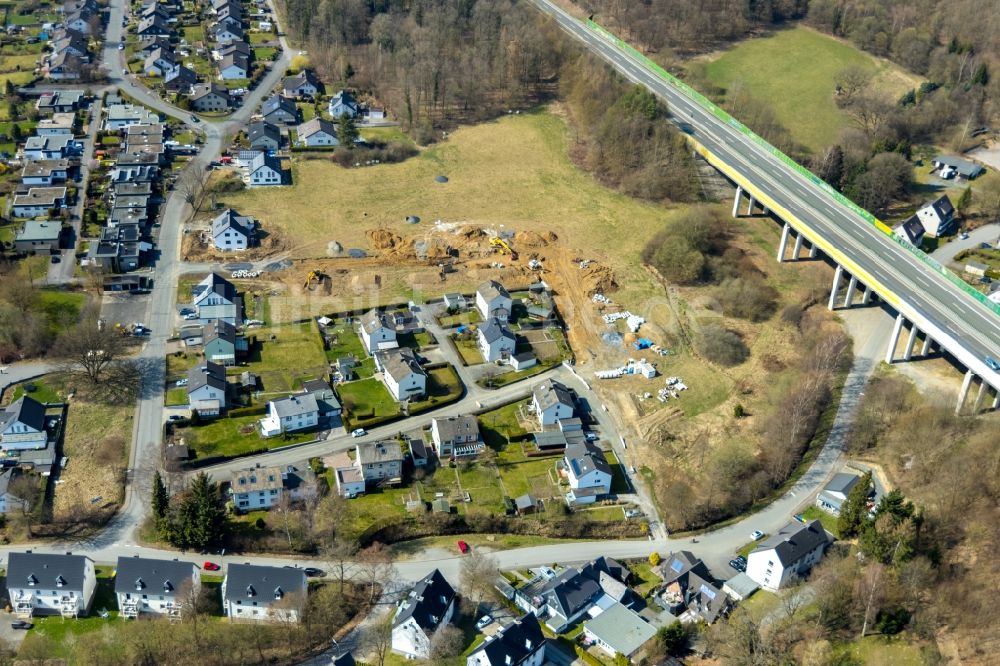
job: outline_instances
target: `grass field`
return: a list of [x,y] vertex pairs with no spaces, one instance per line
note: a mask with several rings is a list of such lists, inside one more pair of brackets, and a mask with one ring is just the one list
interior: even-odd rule
[[833,76],[848,66],[861,66],[877,75],[873,86],[895,101],[905,90],[915,86],[915,77],[885,61],[878,60],[847,43],[802,27],[778,31],[767,37],[745,41],[708,64],[707,73],[711,83],[727,89],[738,81],[748,88],[754,98],[770,103],[778,121],[789,130],[794,141],[812,152],[820,150],[835,140],[840,130],[848,124],[849,118],[835,106]]
[[383,383],[375,377],[366,379],[338,384],[337,393],[345,412],[345,422],[349,424],[349,428],[365,427],[397,416],[400,411],[399,405],[393,398]]
[[832,533],[835,537],[839,538],[838,521],[837,517],[822,510],[815,506],[811,506],[801,513],[802,517],[808,521],[816,520],[818,519],[826,530]]
[[287,393],[300,388],[302,379],[321,377],[327,370],[326,360],[320,336],[313,321],[254,329],[252,334],[258,341],[256,346],[251,348],[248,364],[229,369],[232,375],[248,370],[260,375],[264,393]]
[[265,439],[260,436],[256,426],[262,414],[232,418],[219,418],[200,425],[196,425],[177,431],[199,459],[208,456],[234,456],[247,453],[251,451],[269,449],[311,440],[315,438],[315,432],[293,433],[282,436]]
[[[337,240],[345,247],[367,247],[366,230],[382,225],[406,237],[427,233],[424,225],[404,225],[406,215],[416,215],[425,220],[456,220],[474,224],[503,225],[508,229],[551,230],[591,257],[610,262],[624,290],[643,298],[655,291],[648,274],[640,268],[639,251],[672,211],[614,193],[574,166],[567,155],[569,136],[564,120],[547,111],[537,111],[457,130],[444,142],[422,151],[418,156],[404,162],[361,169],[344,169],[325,160],[293,160],[293,187],[283,188],[256,188],[226,196],[226,203],[280,230],[285,237],[303,239],[290,249],[293,257],[324,257],[328,241]],[[435,182],[436,175],[447,175],[448,184]]]

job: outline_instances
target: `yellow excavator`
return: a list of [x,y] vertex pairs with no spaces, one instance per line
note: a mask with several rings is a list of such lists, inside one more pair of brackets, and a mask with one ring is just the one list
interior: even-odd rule
[[518,259],[518,255],[508,243],[503,239],[499,237],[494,237],[490,239],[490,245],[495,248],[497,248],[501,253],[510,254],[511,260],[515,261]]
[[302,289],[311,290],[314,288],[312,283],[321,284],[327,277],[325,274],[318,270],[313,270],[309,272]]

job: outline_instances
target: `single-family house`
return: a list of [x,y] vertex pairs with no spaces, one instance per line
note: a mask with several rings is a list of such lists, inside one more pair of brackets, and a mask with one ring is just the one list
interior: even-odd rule
[[427,373],[420,365],[412,349],[408,348],[394,348],[375,352],[375,363],[381,374],[382,380],[392,396],[398,401],[422,398],[426,394]]
[[541,666],[545,663],[546,641],[537,617],[529,612],[525,616],[502,628],[478,646],[467,658],[467,666]]
[[96,21],[100,22],[100,14],[99,9],[95,3],[86,3],[71,4],[63,9],[66,11],[63,24],[66,28],[85,35],[90,35],[92,31],[92,23]]
[[46,159],[27,162],[22,169],[21,178],[22,184],[29,186],[50,186],[60,182],[64,182],[68,179],[69,163],[68,159]]
[[267,414],[260,422],[260,429],[263,437],[273,437],[281,434],[300,431],[316,427],[319,421],[319,407],[315,396],[309,393],[292,395],[278,400],[273,400],[268,403]]
[[919,209],[916,215],[924,227],[925,235],[931,237],[937,237],[950,231],[954,221],[955,210],[947,194]]
[[951,174],[944,177],[949,177],[953,175],[957,175],[968,180],[974,179],[984,172],[984,168],[978,164],[967,160],[951,156],[941,155],[937,155],[932,159],[932,163],[936,169],[942,172],[942,175]]
[[55,113],[50,117],[41,119],[35,129],[35,133],[40,136],[55,135],[73,135],[76,122],[75,114],[69,113]]
[[323,147],[336,146],[339,142],[334,124],[326,120],[319,117],[314,118],[299,125],[297,129],[297,137],[298,141],[302,146],[309,147]]
[[244,41],[237,41],[223,46],[216,51],[220,59],[228,55],[236,53],[248,58],[250,58],[252,54],[252,49],[248,43]]
[[10,552],[6,569],[6,582],[9,602],[16,617],[29,618],[35,615],[60,615],[74,618],[88,613],[96,590],[96,574],[93,561],[89,557],[69,554],[44,554],[27,552]]
[[151,125],[160,123],[160,118],[157,113],[141,106],[130,104],[112,104],[106,108],[104,128],[113,131],[121,130],[133,125]]
[[206,278],[192,288],[192,305],[196,307],[201,322],[206,323],[218,319],[235,326],[243,324],[242,299],[238,296],[235,286],[230,282],[216,273],[210,273]]
[[270,466],[266,467],[256,466],[256,467],[240,470],[233,473],[230,482],[230,492],[235,509],[240,512],[269,509],[280,502],[284,492],[284,481],[281,466]]
[[250,186],[274,186],[284,184],[284,173],[280,159],[273,155],[267,153],[261,152],[251,162],[247,169]]
[[504,321],[498,318],[491,318],[477,329],[477,338],[479,350],[484,360],[489,363],[506,360],[514,355],[516,344],[516,337]]
[[819,562],[830,542],[828,535],[818,520],[814,520],[807,523],[792,521],[775,534],[763,541],[748,555],[746,574],[763,588],[774,592],[797,576],[803,575]]
[[554,380],[547,380],[533,387],[532,396],[532,407],[541,428],[555,424],[562,419],[573,418],[575,409],[575,402],[572,395],[564,384]]
[[[606,459],[603,452],[593,442],[567,444],[563,461],[571,490],[592,489],[600,496],[610,492],[612,476],[611,468]],[[593,494],[586,497],[577,497],[576,504],[592,503],[596,498]]]
[[166,37],[160,36],[154,36],[142,40],[140,43],[138,53],[144,56],[147,56],[154,51],[158,49],[171,49],[170,41]]
[[228,564],[226,575],[222,585],[222,594],[225,614],[230,620],[298,622],[307,602],[307,578],[303,569],[242,564]]
[[925,234],[925,229],[921,220],[917,215],[913,215],[898,225],[893,229],[894,233],[899,237],[904,239],[913,246],[919,247]]
[[196,72],[182,64],[178,64],[175,68],[167,72],[164,78],[164,85],[167,90],[174,92],[179,92],[188,93],[198,82],[198,77]]
[[81,58],[87,58],[89,57],[87,36],[79,32],[72,29],[63,28],[56,31],[53,35],[51,42],[53,53],[65,52]]
[[459,293],[448,293],[443,296],[443,303],[446,309],[450,312],[455,312],[463,310],[468,307],[468,302],[464,295]]
[[170,24],[159,14],[153,14],[145,18],[141,19],[136,29],[136,35],[143,38],[156,37],[169,37],[171,32]]
[[591,644],[595,645],[611,658],[615,658],[620,654],[632,661],[633,657],[638,657],[644,647],[655,635],[657,630],[637,613],[619,603],[615,603],[594,618],[585,622],[583,626],[584,636]]
[[121,617],[136,618],[143,614],[179,618],[184,607],[200,590],[201,581],[198,569],[193,563],[174,560],[119,556],[115,572],[115,592]]
[[477,418],[470,415],[435,418],[432,420],[431,431],[432,439],[438,458],[442,460],[447,460],[453,457],[473,456],[478,454],[485,446],[481,439]]
[[193,85],[189,99],[191,109],[198,112],[227,112],[231,105],[231,98],[227,88],[214,82]]
[[48,435],[45,426],[45,406],[28,395],[23,395],[5,408],[0,409],[0,449],[7,451],[44,449],[48,441]]
[[115,224],[101,229],[101,235],[97,242],[92,242],[89,247],[88,254],[88,259],[93,265],[98,265],[104,270],[120,273],[134,270],[139,268],[143,244],[139,240],[140,236],[139,225],[133,222],[125,222],[119,219]]
[[173,50],[169,48],[158,48],[149,54],[144,61],[143,72],[146,76],[155,76],[162,77],[178,66]]
[[196,365],[188,370],[187,396],[190,408],[200,417],[211,417],[218,416],[227,408],[227,385],[225,367],[211,362],[207,362],[203,365]]
[[259,121],[250,124],[247,128],[247,136],[251,149],[266,151],[275,151],[280,148],[282,142],[280,129],[276,126],[266,121]]
[[309,97],[310,98],[315,97],[319,90],[319,83],[310,70],[303,70],[297,74],[286,78],[283,80],[283,91],[285,96],[295,98]]
[[283,124],[294,124],[298,122],[298,110],[294,101],[279,94],[274,94],[263,103],[261,110],[261,115],[265,121],[276,125]]
[[74,140],[73,136],[63,134],[51,135],[27,137],[22,153],[25,160],[54,160],[80,154],[81,150],[81,144]]
[[205,359],[213,363],[228,367],[236,365],[236,359],[247,352],[248,348],[246,338],[242,335],[237,333],[235,326],[221,319],[215,319],[204,325],[202,337],[203,351]]
[[48,78],[55,81],[69,81],[81,79],[84,64],[84,60],[80,57],[66,50],[62,50],[54,53],[50,59],[45,69],[45,73]]
[[82,102],[84,98],[84,90],[59,90],[57,91],[43,92],[39,97],[35,106],[41,115],[50,115],[54,113],[70,113],[82,108]]
[[365,493],[365,479],[361,469],[351,459],[347,452],[340,452],[322,459],[325,467],[333,472],[338,494],[343,497],[353,498]]
[[359,112],[359,107],[357,102],[351,93],[345,90],[341,90],[331,98],[328,107],[328,111],[331,117],[335,118],[339,118],[345,114],[353,118],[357,116]]
[[302,382],[302,392],[312,395],[316,402],[318,407],[320,419],[339,416],[341,414],[342,408],[330,383],[323,379],[309,379]]
[[221,44],[227,44],[235,42],[244,41],[245,34],[242,28],[229,21],[222,21],[212,26],[209,31],[215,41]]
[[44,221],[28,220],[19,231],[15,232],[14,243],[15,250],[20,253],[36,253],[41,252],[50,253],[59,249],[60,238],[62,233],[62,224],[57,221],[48,220]]
[[450,623],[455,611],[456,592],[437,568],[418,581],[408,595],[399,602],[393,622],[391,637],[391,650],[409,659],[428,659],[431,655],[431,643],[438,631]]
[[627,584],[631,574],[628,569],[613,559],[602,556],[579,568],[568,568],[555,577],[538,579],[517,589],[513,600],[518,607],[545,620],[545,624],[554,632],[560,633],[590,610],[595,604],[604,609],[616,602],[628,605],[633,604],[632,594]]
[[740,572],[735,576],[724,582],[722,591],[732,599],[737,602],[747,599],[759,589],[759,585],[744,573]]
[[235,52],[222,57],[219,63],[219,75],[222,80],[231,80],[244,79],[248,78],[249,66],[249,61],[247,57]]
[[835,475],[827,485],[820,491],[815,500],[816,506],[823,510],[836,516],[840,514],[841,507],[854,487],[862,478],[857,475],[843,472]]
[[395,483],[401,480],[403,458],[400,443],[395,440],[382,440],[380,441],[361,443],[356,446],[356,462],[366,482],[383,483]]
[[713,579],[704,563],[689,551],[676,551],[663,560],[657,568],[657,572],[663,580],[663,585],[658,587],[654,597],[657,604],[666,610],[683,623],[692,623],[702,621],[711,624],[730,609],[731,602],[726,593],[715,586]]
[[31,187],[26,194],[15,195],[11,209],[12,216],[18,218],[48,217],[53,210],[57,211],[64,206],[67,189],[63,187]]
[[483,283],[477,288],[476,297],[476,305],[484,321],[495,318],[503,322],[508,321],[513,305],[513,301],[508,292],[499,282],[491,280]]
[[255,230],[256,226],[253,217],[243,216],[233,209],[227,208],[214,218],[212,224],[212,237],[215,248],[222,251],[244,250],[250,247],[255,239]]
[[394,323],[389,315],[374,308],[361,317],[360,328],[360,336],[366,350],[369,354],[374,356],[377,351],[398,347]]

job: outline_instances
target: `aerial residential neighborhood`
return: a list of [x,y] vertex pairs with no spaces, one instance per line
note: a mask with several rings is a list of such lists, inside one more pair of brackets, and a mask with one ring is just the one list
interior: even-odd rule
[[1000,398],[1000,131],[996,13],[968,3],[822,2],[717,7],[672,1],[553,0],[373,3],[288,0],[9,0],[0,11],[0,516],[4,655],[14,663],[526,666],[573,665],[990,663],[997,559],[995,447]]

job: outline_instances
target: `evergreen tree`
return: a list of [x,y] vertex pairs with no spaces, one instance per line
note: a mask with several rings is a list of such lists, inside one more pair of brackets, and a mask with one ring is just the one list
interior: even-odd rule
[[228,532],[229,522],[223,498],[217,484],[213,483],[205,473],[201,472],[191,482],[186,496],[179,507],[173,536],[175,545],[203,550],[222,541]]
[[960,214],[964,214],[968,208],[972,200],[972,196],[973,196],[971,188],[967,186],[962,192],[955,206]]
[[345,112],[339,118],[337,122],[337,137],[340,145],[349,148],[353,148],[356,139],[360,136],[353,117],[349,114]]
[[151,507],[153,516],[156,521],[161,521],[166,517],[169,506],[169,498],[166,487],[162,480],[160,473],[157,471],[154,476],[151,501]]
[[675,657],[684,655],[687,651],[689,638],[687,629],[678,621],[674,621],[672,624],[660,627],[655,636],[667,654]]
[[859,533],[867,519],[867,500],[872,481],[871,472],[867,472],[850,491],[845,501],[842,505],[838,519],[838,528],[841,538],[848,538]]
[[15,93],[15,89],[14,85],[10,79],[7,79],[5,82],[4,93],[5,97],[11,98]]

